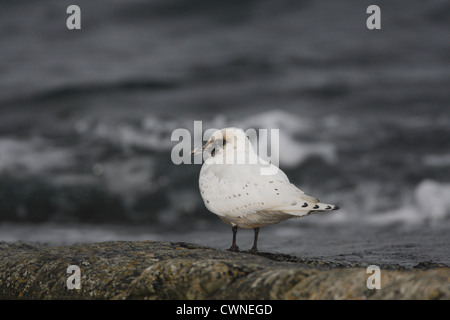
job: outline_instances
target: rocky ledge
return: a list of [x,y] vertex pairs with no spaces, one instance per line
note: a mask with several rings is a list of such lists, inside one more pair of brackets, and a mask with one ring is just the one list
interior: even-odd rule
[[[446,266],[423,263],[414,268],[406,269],[395,266],[381,266],[380,278],[381,289],[367,289],[368,267],[309,259],[304,259],[289,255],[268,253],[251,254],[247,252],[230,252],[193,244],[152,241],[116,241],[55,247],[25,243],[0,243],[0,299],[277,299],[450,299],[450,268]],[[80,289],[68,289],[76,273],[67,273],[70,265],[79,266]]]

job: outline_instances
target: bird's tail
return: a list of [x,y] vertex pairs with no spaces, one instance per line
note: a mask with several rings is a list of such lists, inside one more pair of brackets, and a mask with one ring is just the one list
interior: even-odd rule
[[319,202],[313,203],[309,202],[305,202],[302,206],[301,210],[290,210],[287,212],[297,217],[301,217],[326,211],[338,210],[339,206],[331,204]]
[[310,208],[312,212],[313,211],[323,211],[334,210],[338,210],[339,208],[339,206],[331,204],[323,203],[320,202],[315,204]]
[[319,202],[321,201],[317,199],[306,195],[303,195],[303,199],[306,201],[302,204],[302,207],[310,211],[319,211],[338,210],[339,206],[331,204]]
[[302,201],[295,201],[291,204],[263,210],[265,211],[278,212],[286,213],[295,216],[300,217],[325,211],[338,210],[339,206],[333,204],[323,203],[317,199],[303,194],[301,200]]

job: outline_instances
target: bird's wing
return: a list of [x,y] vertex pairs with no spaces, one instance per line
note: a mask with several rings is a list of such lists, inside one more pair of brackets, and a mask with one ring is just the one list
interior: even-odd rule
[[[312,213],[323,211],[340,209],[336,206],[328,203],[323,203],[318,199],[307,195],[295,185],[289,182],[288,178],[280,168],[279,173],[272,178],[271,176],[265,176],[264,180],[259,190],[261,195],[266,198],[270,198],[262,212],[284,213],[300,217]],[[284,180],[283,177],[287,177]]]
[[283,171],[279,169],[272,175],[261,175],[259,166],[253,165],[213,165],[202,168],[202,173],[199,180],[201,194],[208,209],[219,216],[228,217],[244,217],[248,214],[260,212],[277,214],[282,213],[297,216],[302,216],[312,212],[316,212],[326,210],[334,210],[336,206],[328,204],[320,203],[319,200],[304,194],[304,192],[291,183]]
[[223,217],[238,217],[257,212],[265,208],[264,198],[258,189],[258,182],[255,182],[255,177],[252,173],[252,167],[245,165],[228,165],[224,164],[220,165],[213,164],[211,165],[203,165],[199,180],[199,186],[202,197],[207,208],[214,213]]

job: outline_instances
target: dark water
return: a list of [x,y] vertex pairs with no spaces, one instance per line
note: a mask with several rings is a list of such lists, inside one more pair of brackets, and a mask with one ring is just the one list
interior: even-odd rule
[[[175,143],[170,138],[174,129],[185,128],[192,132],[195,120],[203,121],[203,129],[235,126],[247,129],[280,129],[280,167],[306,192],[327,202],[339,204],[342,209],[328,216],[315,216],[267,228],[266,237],[280,241],[265,241],[262,249],[339,259],[355,251],[354,258],[396,262],[409,265],[426,260],[449,263],[450,188],[450,1],[221,1],[217,0],[167,1],[76,1],[81,9],[82,29],[69,31],[66,27],[68,1],[1,1],[0,32],[0,240],[60,243],[142,238],[186,240],[223,247],[228,246],[230,230],[205,209],[199,194],[197,182],[200,165],[173,165],[170,155]],[[381,7],[382,30],[366,29],[366,9],[372,3]]]

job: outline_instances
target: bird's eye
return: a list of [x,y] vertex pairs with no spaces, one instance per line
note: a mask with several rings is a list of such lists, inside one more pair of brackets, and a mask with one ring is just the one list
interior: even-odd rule
[[221,140],[216,140],[216,145],[222,147],[224,147],[226,144],[226,140],[225,140],[219,139]]

